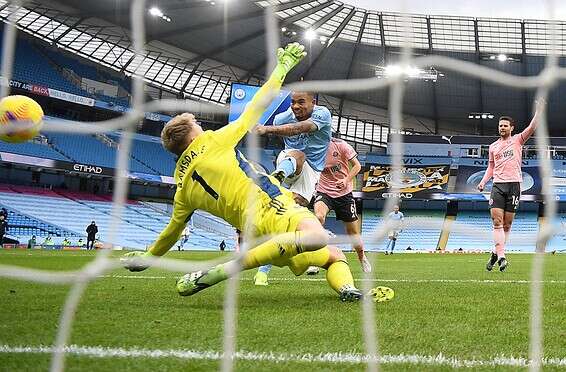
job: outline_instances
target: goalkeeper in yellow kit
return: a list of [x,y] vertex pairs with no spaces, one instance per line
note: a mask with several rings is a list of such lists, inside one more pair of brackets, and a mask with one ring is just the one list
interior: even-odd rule
[[[144,258],[164,255],[178,240],[186,224],[195,210],[200,209],[222,218],[239,230],[251,229],[256,237],[271,236],[270,240],[251,248],[240,261],[234,260],[221,264],[205,272],[200,271],[187,274],[178,280],[176,288],[180,295],[187,296],[225,280],[239,271],[251,269],[270,263],[279,266],[288,266],[295,275],[301,275],[310,265],[327,269],[327,282],[339,294],[341,301],[354,301],[362,298],[362,293],[355,287],[351,273],[345,257],[338,247],[328,246],[328,235],[314,215],[305,208],[295,204],[292,192],[282,188],[276,178],[257,171],[235,147],[248,131],[254,127],[274,96],[279,90],[287,74],[306,54],[302,45],[294,43],[277,51],[278,63],[267,82],[256,94],[239,119],[216,131],[203,131],[192,114],[186,113],[175,117],[165,125],[161,135],[164,147],[179,157],[176,167],[174,177],[177,188],[174,199],[174,208],[170,222],[147,252],[129,252],[122,260],[125,267],[132,271],[140,271],[148,268],[148,263]],[[371,291],[376,300],[385,300],[388,294],[382,291]]]

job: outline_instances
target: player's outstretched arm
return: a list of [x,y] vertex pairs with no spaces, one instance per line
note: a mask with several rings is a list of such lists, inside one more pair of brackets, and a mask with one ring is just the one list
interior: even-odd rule
[[130,271],[142,271],[148,268],[150,264],[145,258],[152,257],[159,257],[164,255],[179,240],[184,229],[192,213],[192,212],[179,203],[175,203],[173,214],[168,224],[160,234],[158,238],[151,246],[147,252],[130,252],[124,255],[124,256],[121,260],[123,266]]
[[249,130],[255,126],[280,89],[284,81],[286,76],[307,54],[304,50],[304,47],[298,43],[291,43],[284,48],[279,48],[277,52],[277,64],[266,83],[261,87],[242,114],[237,120],[222,128],[217,131],[219,139],[228,144],[236,145],[245,135]]
[[538,100],[535,105],[536,106],[535,113],[528,127],[523,130],[520,134],[521,143],[525,143],[535,132],[540,120],[540,117],[546,108],[546,100]]
[[259,135],[274,135],[278,136],[287,137],[294,136],[303,133],[309,133],[318,130],[318,127],[312,120],[308,119],[295,123],[291,123],[287,124],[266,126],[261,125],[255,128],[256,133]]

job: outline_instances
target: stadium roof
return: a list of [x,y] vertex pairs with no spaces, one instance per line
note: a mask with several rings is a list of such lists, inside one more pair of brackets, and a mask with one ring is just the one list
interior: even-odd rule
[[[317,37],[308,43],[309,59],[295,71],[290,79],[337,79],[374,77],[379,69],[397,63],[404,36],[401,14],[362,9],[336,0],[229,0],[162,0],[158,3],[161,11],[171,22],[146,14],[145,19],[149,54],[144,58],[133,56],[128,31],[130,2],[110,0],[87,1],[62,0],[46,5],[30,2],[18,23],[20,27],[45,39],[54,44],[129,74],[140,74],[155,85],[174,91],[225,103],[231,81],[250,81],[254,83],[263,78],[266,61],[266,48],[264,7],[271,5],[279,21],[281,43],[304,40],[304,31],[311,28]],[[549,21],[440,16],[411,15],[407,18],[411,29],[409,40],[415,55],[439,54],[484,65],[513,74],[526,76],[538,74],[543,68],[550,45]],[[453,125],[473,126],[467,115],[472,112],[489,112],[495,115],[508,114],[525,123],[530,117],[532,93],[495,85],[447,71],[440,71],[444,76],[436,81],[408,80],[403,112]],[[382,90],[337,96],[380,108],[388,108],[388,91]],[[550,120],[559,123],[566,120],[566,110],[559,103],[564,87],[560,85],[551,98]],[[559,22],[558,27],[558,51],[566,56],[566,22]],[[502,53],[508,57],[504,63],[493,58]]]
[[[442,15],[472,17],[482,17],[516,19],[549,19],[566,20],[566,3],[555,1],[551,5],[549,1],[541,1],[539,6],[533,6],[533,0],[483,0],[465,1],[443,0],[429,0],[425,1],[419,0],[343,0],[344,3],[365,9],[386,12],[398,12],[428,15]],[[549,6],[552,5],[552,12]]]

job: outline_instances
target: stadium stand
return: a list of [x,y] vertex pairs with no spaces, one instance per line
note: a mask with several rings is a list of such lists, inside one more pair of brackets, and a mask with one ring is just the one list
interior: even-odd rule
[[[96,94],[92,94],[81,88],[79,83],[73,82],[65,77],[63,73],[64,68],[70,69],[80,77],[86,77],[96,81],[100,81],[122,86],[128,93],[130,84],[126,79],[120,81],[91,66],[82,63],[75,59],[48,49],[30,41],[23,37],[18,37],[15,53],[15,61],[13,75],[14,80],[42,85],[65,92],[87,97],[91,97],[123,106],[129,106],[129,100],[126,98],[112,97],[106,95]],[[3,26],[0,30],[0,34],[3,34]],[[0,42],[0,53],[3,47]]]
[[[158,174],[165,175],[173,175],[176,161],[173,155],[163,149],[159,138],[140,134],[134,134],[131,156],[138,161],[144,164]],[[121,135],[117,132],[107,136],[117,142],[120,140]]]
[[[21,186],[0,185],[0,205],[9,209],[10,225],[18,221],[16,230],[10,230],[10,234],[25,243],[33,234],[40,237],[50,234],[55,237],[54,241],[57,245],[63,237],[85,237],[85,228],[94,219],[99,227],[99,237],[103,242],[108,242],[111,220],[112,201],[110,196],[99,196],[86,193],[63,190],[51,190]],[[116,238],[110,243],[130,248],[143,249],[153,242],[169,221],[170,216],[165,205],[158,207],[135,201],[128,201],[120,219],[120,227]],[[199,212],[193,216],[190,238],[184,248],[204,250],[217,250],[221,241],[225,240],[228,249],[233,249],[235,232],[230,226],[212,215]]]
[[[405,217],[405,221],[403,231],[399,236],[394,250],[403,251],[409,247],[413,250],[435,250],[439,239],[444,217],[444,212],[427,210],[426,211],[412,210],[403,210]],[[379,251],[384,250],[389,239],[386,236],[381,242],[376,242],[372,237],[372,235],[384,220],[380,211],[374,210],[364,210],[362,218],[362,237],[365,243],[366,250],[371,251]]]
[[551,251],[566,252],[566,213],[561,213],[557,214],[555,223],[562,229],[560,233],[555,234],[548,242],[546,247],[546,251],[553,252]]
[[[49,139],[50,144],[66,156],[76,162],[86,164],[94,164],[115,169],[117,157],[117,150],[103,143],[96,138],[90,135],[81,135],[54,133],[50,133],[45,136]],[[129,170],[136,172],[154,174],[157,173],[145,165],[134,159],[130,158]]]
[[[457,250],[461,248],[464,250],[487,250],[491,249],[493,232],[491,219],[488,210],[483,211],[459,211],[459,212],[453,225],[453,229],[449,237],[446,250]],[[506,251],[513,251],[534,252],[538,233],[538,227],[537,214],[532,212],[521,212],[517,213],[513,223],[509,241],[506,246]],[[459,226],[464,227],[468,227],[472,226],[476,229],[481,229],[482,233],[478,235],[477,231],[472,235],[453,230]]]
[[32,43],[23,38],[19,37],[15,53],[15,61],[13,74],[13,78],[20,81],[39,84],[47,86],[51,88],[82,96],[89,97],[90,95],[60,75],[60,74],[52,63],[34,47]]
[[31,142],[27,142],[16,144],[7,143],[0,141],[0,152],[5,152],[35,157],[65,161],[71,161],[71,159],[60,152],[55,150],[47,143]]
[[[67,56],[59,51],[49,49],[36,46],[38,50],[61,69],[68,69],[80,77],[88,78],[89,79],[106,83],[113,85],[119,85],[125,90],[129,92],[130,85],[126,79],[117,79],[89,64],[81,62],[77,59]],[[112,102],[119,105],[125,106],[129,106],[129,99],[125,98],[113,97],[101,94],[94,94],[95,97],[107,102]]]

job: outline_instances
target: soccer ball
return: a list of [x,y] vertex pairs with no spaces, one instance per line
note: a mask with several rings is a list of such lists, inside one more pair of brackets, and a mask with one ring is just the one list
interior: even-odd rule
[[369,294],[373,299],[374,302],[386,302],[392,300],[395,294],[394,295],[394,290],[390,288],[382,286],[378,286],[370,290]]
[[38,135],[43,124],[43,111],[40,105],[34,100],[28,97],[20,95],[14,95],[3,98],[0,102],[0,140],[12,143],[19,143],[27,141]]

